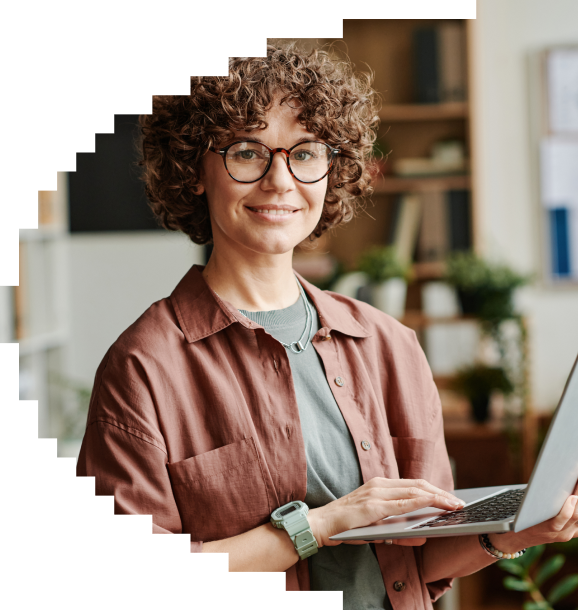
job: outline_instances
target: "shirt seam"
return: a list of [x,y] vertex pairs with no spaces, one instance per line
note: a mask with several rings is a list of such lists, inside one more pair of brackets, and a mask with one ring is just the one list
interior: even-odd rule
[[163,452],[168,458],[168,454],[166,448],[159,444],[154,438],[139,430],[117,421],[103,418],[96,418],[89,422],[88,426],[91,426],[96,423],[103,423],[117,428],[155,447]]

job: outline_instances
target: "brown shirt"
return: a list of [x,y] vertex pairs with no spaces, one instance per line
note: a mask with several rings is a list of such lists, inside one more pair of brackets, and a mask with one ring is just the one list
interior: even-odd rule
[[[219,297],[206,285],[199,266],[192,266],[170,296],[155,303],[111,345],[97,371],[76,474],[96,477],[96,494],[115,496],[115,512],[123,514],[152,514],[155,533],[190,533],[192,552],[200,551],[204,542],[232,537],[266,523],[274,509],[294,499],[304,500],[307,483],[305,453],[291,371],[285,347]],[[446,490],[452,490],[452,477],[445,445],[439,396],[426,360],[413,331],[368,305],[334,293],[322,291],[299,278],[318,311],[321,327],[311,342],[323,363],[328,382],[354,441],[364,482],[374,477],[425,479]],[[450,585],[449,579],[426,584],[421,577],[422,547],[375,546],[390,601],[396,610],[432,608],[430,599],[437,599]],[[307,561],[300,561],[287,571],[287,590],[309,590]],[[399,592],[392,586],[399,580],[407,585]]]

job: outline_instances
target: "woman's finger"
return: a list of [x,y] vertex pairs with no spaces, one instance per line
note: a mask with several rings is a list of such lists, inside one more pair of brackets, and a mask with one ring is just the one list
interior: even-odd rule
[[552,528],[556,531],[560,531],[566,527],[574,518],[574,514],[577,508],[578,500],[578,496],[572,495],[568,497],[558,515],[551,520]]
[[399,515],[423,508],[430,507],[435,507],[444,510],[448,510],[448,498],[435,495],[425,495],[411,498],[403,498],[395,500],[385,500],[383,510],[384,516],[388,516]]
[[415,538],[397,539],[393,540],[393,544],[401,546],[421,546],[425,544],[427,540],[426,538],[420,538]]
[[454,509],[461,507],[463,503],[453,497],[448,497],[445,495],[441,495],[426,491],[418,487],[414,486],[412,487],[390,488],[380,488],[375,490],[383,500],[396,500],[421,497],[433,499],[436,498],[444,503],[443,509],[449,508]]
[[442,489],[435,486],[423,479],[389,479],[376,477],[370,481],[380,487],[387,488],[416,488],[432,494],[448,498],[450,500],[458,504],[464,505],[465,503],[454,495]]

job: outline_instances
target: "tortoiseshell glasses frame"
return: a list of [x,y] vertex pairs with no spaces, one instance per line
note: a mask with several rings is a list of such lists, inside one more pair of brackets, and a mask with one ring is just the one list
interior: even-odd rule
[[[331,173],[335,166],[335,159],[341,152],[339,148],[332,147],[324,142],[315,140],[306,140],[298,143],[289,149],[281,148],[271,148],[259,141],[255,140],[237,140],[222,148],[210,147],[210,151],[220,155],[223,161],[226,170],[230,177],[237,182],[247,184],[253,183],[262,179],[268,172],[272,164],[275,153],[283,153],[286,157],[286,165],[291,175],[298,181],[305,184],[312,184],[320,181]],[[258,178],[251,180],[240,180],[233,176],[227,164],[227,152],[234,146],[241,143],[250,143],[259,145],[268,151],[269,157],[266,168]],[[313,180],[303,180],[296,176],[290,164],[290,157],[293,150],[308,143],[320,144],[327,148],[327,158],[328,164],[327,169],[322,176]]]

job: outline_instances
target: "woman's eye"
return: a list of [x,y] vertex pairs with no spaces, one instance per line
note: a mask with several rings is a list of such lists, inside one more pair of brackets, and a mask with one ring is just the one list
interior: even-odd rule
[[250,150],[243,150],[245,151],[240,151],[236,153],[236,157],[240,160],[246,161],[255,160],[257,157],[256,151]]
[[308,161],[314,158],[314,156],[311,152],[303,150],[299,150],[301,151],[297,151],[292,155],[294,160],[299,162],[303,162]]

